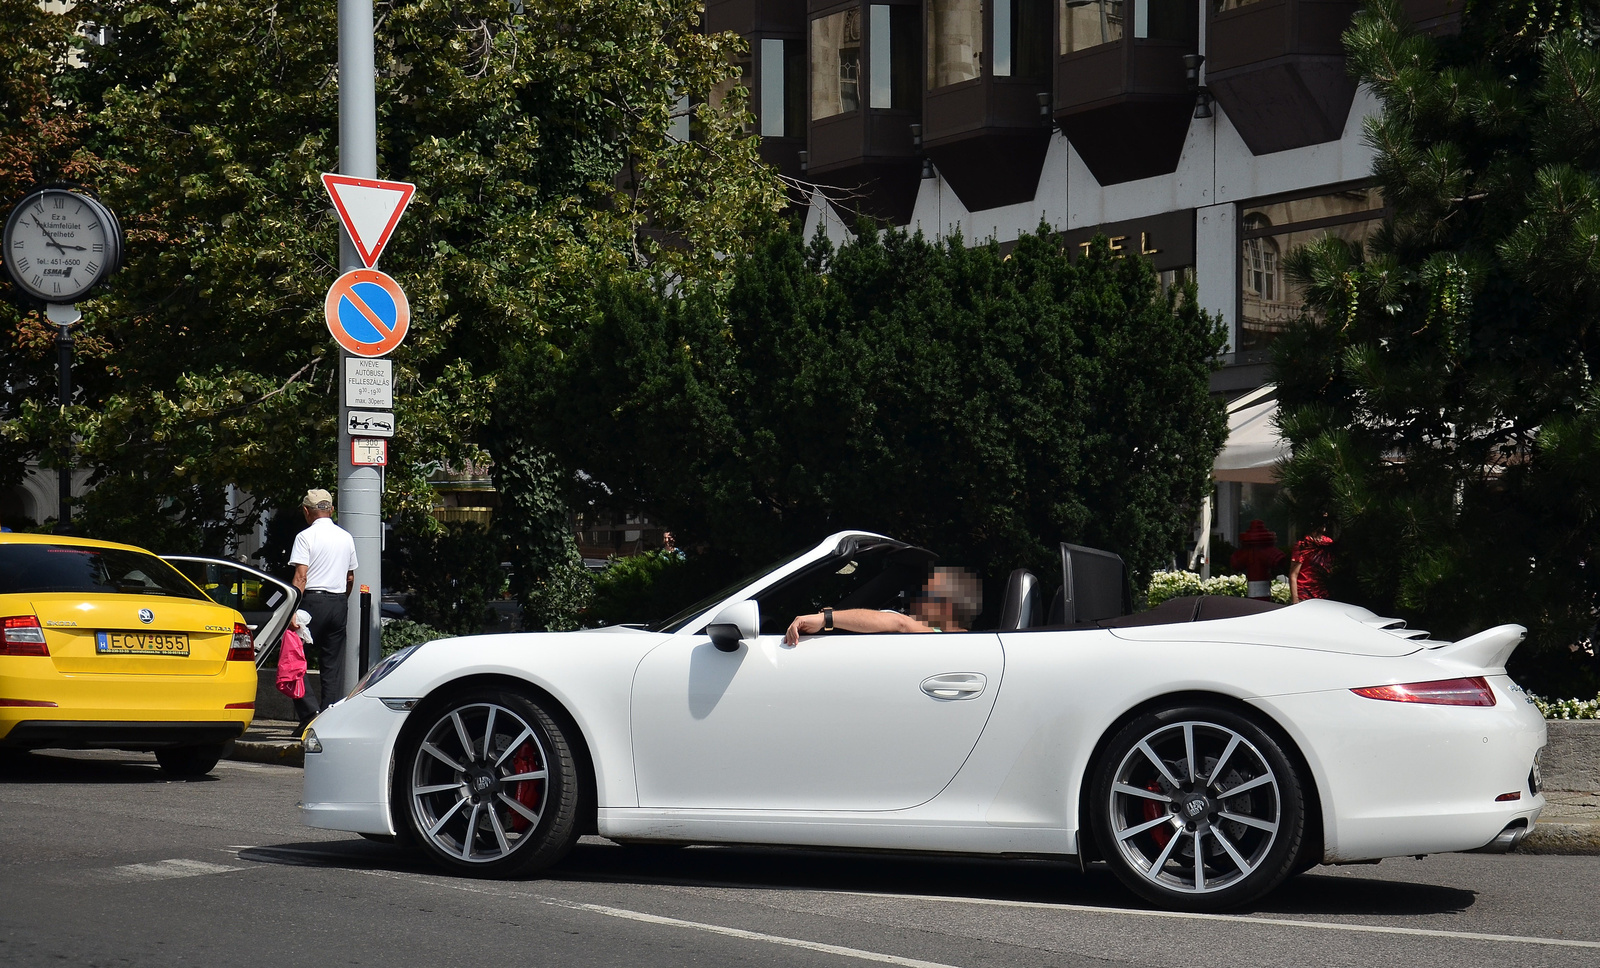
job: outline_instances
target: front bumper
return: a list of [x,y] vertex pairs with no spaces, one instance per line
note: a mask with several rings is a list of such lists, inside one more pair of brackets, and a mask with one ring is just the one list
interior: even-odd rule
[[312,726],[322,751],[305,755],[301,818],[307,826],[364,833],[394,835],[396,831],[390,807],[390,779],[396,742],[408,714],[392,709],[376,698],[363,694],[334,704],[317,717]]

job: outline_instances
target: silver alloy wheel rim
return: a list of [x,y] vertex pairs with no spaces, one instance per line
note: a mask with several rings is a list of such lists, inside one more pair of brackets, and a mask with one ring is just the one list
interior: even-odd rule
[[1167,891],[1188,894],[1212,893],[1236,885],[1258,869],[1280,836],[1282,804],[1279,781],[1262,753],[1240,733],[1212,722],[1188,721],[1163,726],[1147,734],[1128,751],[1116,770],[1108,802],[1111,830],[1122,858],[1145,879]]
[[538,828],[548,796],[548,758],[535,730],[522,716],[504,706],[489,702],[459,706],[440,717],[424,736],[414,756],[410,787],[411,806],[420,832],[440,853],[468,863],[489,863],[503,859],[527,842]]

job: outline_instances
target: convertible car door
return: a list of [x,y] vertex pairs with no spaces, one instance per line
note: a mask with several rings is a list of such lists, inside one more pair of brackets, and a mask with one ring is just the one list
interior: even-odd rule
[[932,799],[950,782],[973,749],[992,709],[1001,679],[1004,658],[997,635],[989,633],[818,635],[787,648],[779,635],[763,635],[730,653],[719,651],[705,635],[675,637],[653,650],[637,668],[632,697],[632,729],[640,806],[802,810],[887,810],[911,807]]

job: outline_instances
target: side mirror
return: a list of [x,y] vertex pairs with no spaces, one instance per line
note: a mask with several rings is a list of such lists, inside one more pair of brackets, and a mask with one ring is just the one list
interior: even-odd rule
[[706,631],[713,643],[721,652],[736,652],[742,640],[753,639],[759,634],[760,624],[759,606],[755,600],[746,600],[725,607],[713,618]]

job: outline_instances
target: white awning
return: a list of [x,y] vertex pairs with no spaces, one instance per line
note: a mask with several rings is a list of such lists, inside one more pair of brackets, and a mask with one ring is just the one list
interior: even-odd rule
[[1230,404],[1228,410],[1229,433],[1225,446],[1214,463],[1213,480],[1255,483],[1275,483],[1277,464],[1290,456],[1289,444],[1280,437],[1274,421],[1278,406],[1272,396],[1277,387],[1269,384],[1249,393]]

